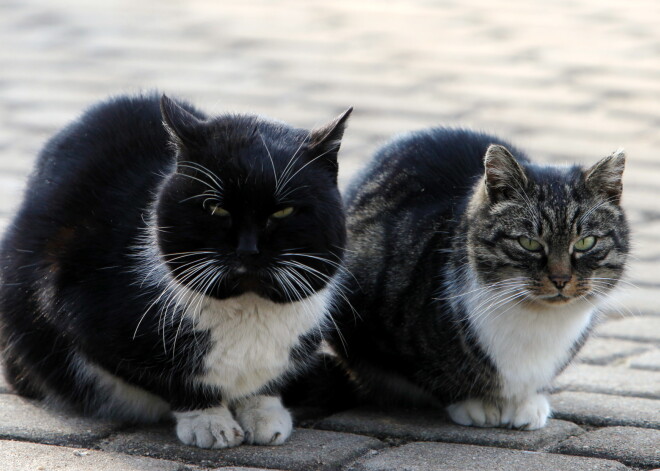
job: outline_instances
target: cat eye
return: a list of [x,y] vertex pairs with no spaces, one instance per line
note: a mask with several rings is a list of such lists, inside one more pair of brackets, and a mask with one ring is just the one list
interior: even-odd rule
[[527,237],[521,236],[518,240],[519,244],[525,249],[529,251],[535,252],[540,251],[542,247],[541,243],[536,240]]
[[587,251],[594,247],[596,243],[596,237],[592,236],[588,236],[579,240],[574,244],[574,248],[579,251]]
[[287,207],[283,209],[275,212],[271,214],[271,217],[278,219],[281,219],[289,216],[293,213],[294,209],[293,207]]
[[216,204],[208,204],[207,209],[211,215],[222,217],[226,217],[230,215],[230,213],[226,210],[220,206]]

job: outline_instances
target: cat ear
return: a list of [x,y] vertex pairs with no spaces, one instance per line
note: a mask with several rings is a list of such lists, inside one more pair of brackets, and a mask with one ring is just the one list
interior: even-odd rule
[[202,121],[176,103],[176,102],[163,94],[160,101],[160,107],[163,120],[163,125],[174,143],[180,148],[194,146],[197,141],[198,134],[197,130],[202,123]]
[[494,144],[489,146],[486,152],[484,160],[485,172],[484,181],[487,194],[491,201],[495,202],[509,198],[514,195],[517,189],[521,189],[525,187],[528,181],[523,168],[509,151],[506,147]]
[[593,191],[601,194],[616,204],[620,202],[622,190],[622,179],[626,158],[624,150],[620,149],[609,156],[602,159],[590,168],[584,171],[585,181],[588,187]]
[[347,121],[353,110],[352,106],[332,121],[311,131],[309,149],[313,154],[313,158],[317,158],[318,160],[329,164],[330,168],[336,173],[338,169],[337,156]]

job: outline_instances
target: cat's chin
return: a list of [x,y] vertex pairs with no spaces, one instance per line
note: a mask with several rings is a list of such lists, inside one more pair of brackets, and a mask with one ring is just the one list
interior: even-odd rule
[[563,295],[558,293],[559,294],[552,295],[535,297],[531,299],[527,302],[530,307],[543,310],[544,309],[551,309],[560,307],[564,307],[575,302],[579,299],[578,297],[568,296]]

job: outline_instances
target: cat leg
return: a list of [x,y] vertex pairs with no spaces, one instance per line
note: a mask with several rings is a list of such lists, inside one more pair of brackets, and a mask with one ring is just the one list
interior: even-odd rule
[[491,402],[481,399],[468,399],[466,400],[452,404],[446,408],[447,411],[453,421],[461,425],[484,427],[496,427],[500,425],[501,413],[500,408]]
[[536,430],[545,426],[551,413],[551,409],[547,397],[541,394],[533,394],[520,401],[515,401],[509,402],[503,407],[501,420],[503,425],[507,425],[510,427],[523,430]]
[[292,431],[292,421],[290,413],[283,406],[280,398],[275,396],[259,395],[246,398],[236,403],[236,417],[245,432],[245,442],[250,444],[265,445],[282,445],[290,435]]
[[196,446],[202,448],[213,448],[217,449],[238,446],[243,442],[244,433],[241,427],[234,419],[228,408],[224,406],[219,406],[212,408],[173,413],[177,422],[176,429],[177,436],[184,444]]

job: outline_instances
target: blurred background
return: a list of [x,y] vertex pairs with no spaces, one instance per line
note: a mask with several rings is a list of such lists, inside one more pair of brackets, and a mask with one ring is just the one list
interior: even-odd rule
[[351,105],[355,107],[341,153],[341,180],[343,185],[380,144],[396,133],[434,125],[466,126],[500,134],[540,161],[592,163],[622,146],[628,153],[624,198],[635,233],[635,254],[629,278],[637,287],[625,303],[625,310],[655,318],[660,282],[655,266],[660,257],[660,158],[660,3],[655,0],[615,1],[591,0],[502,0],[389,1],[361,0],[303,1],[120,0],[97,2],[82,0],[1,0],[0,5],[0,229],[7,224],[37,152],[46,139],[93,102],[113,94],[156,89],[188,99],[210,113],[227,111],[261,113],[305,128],[321,124]]

